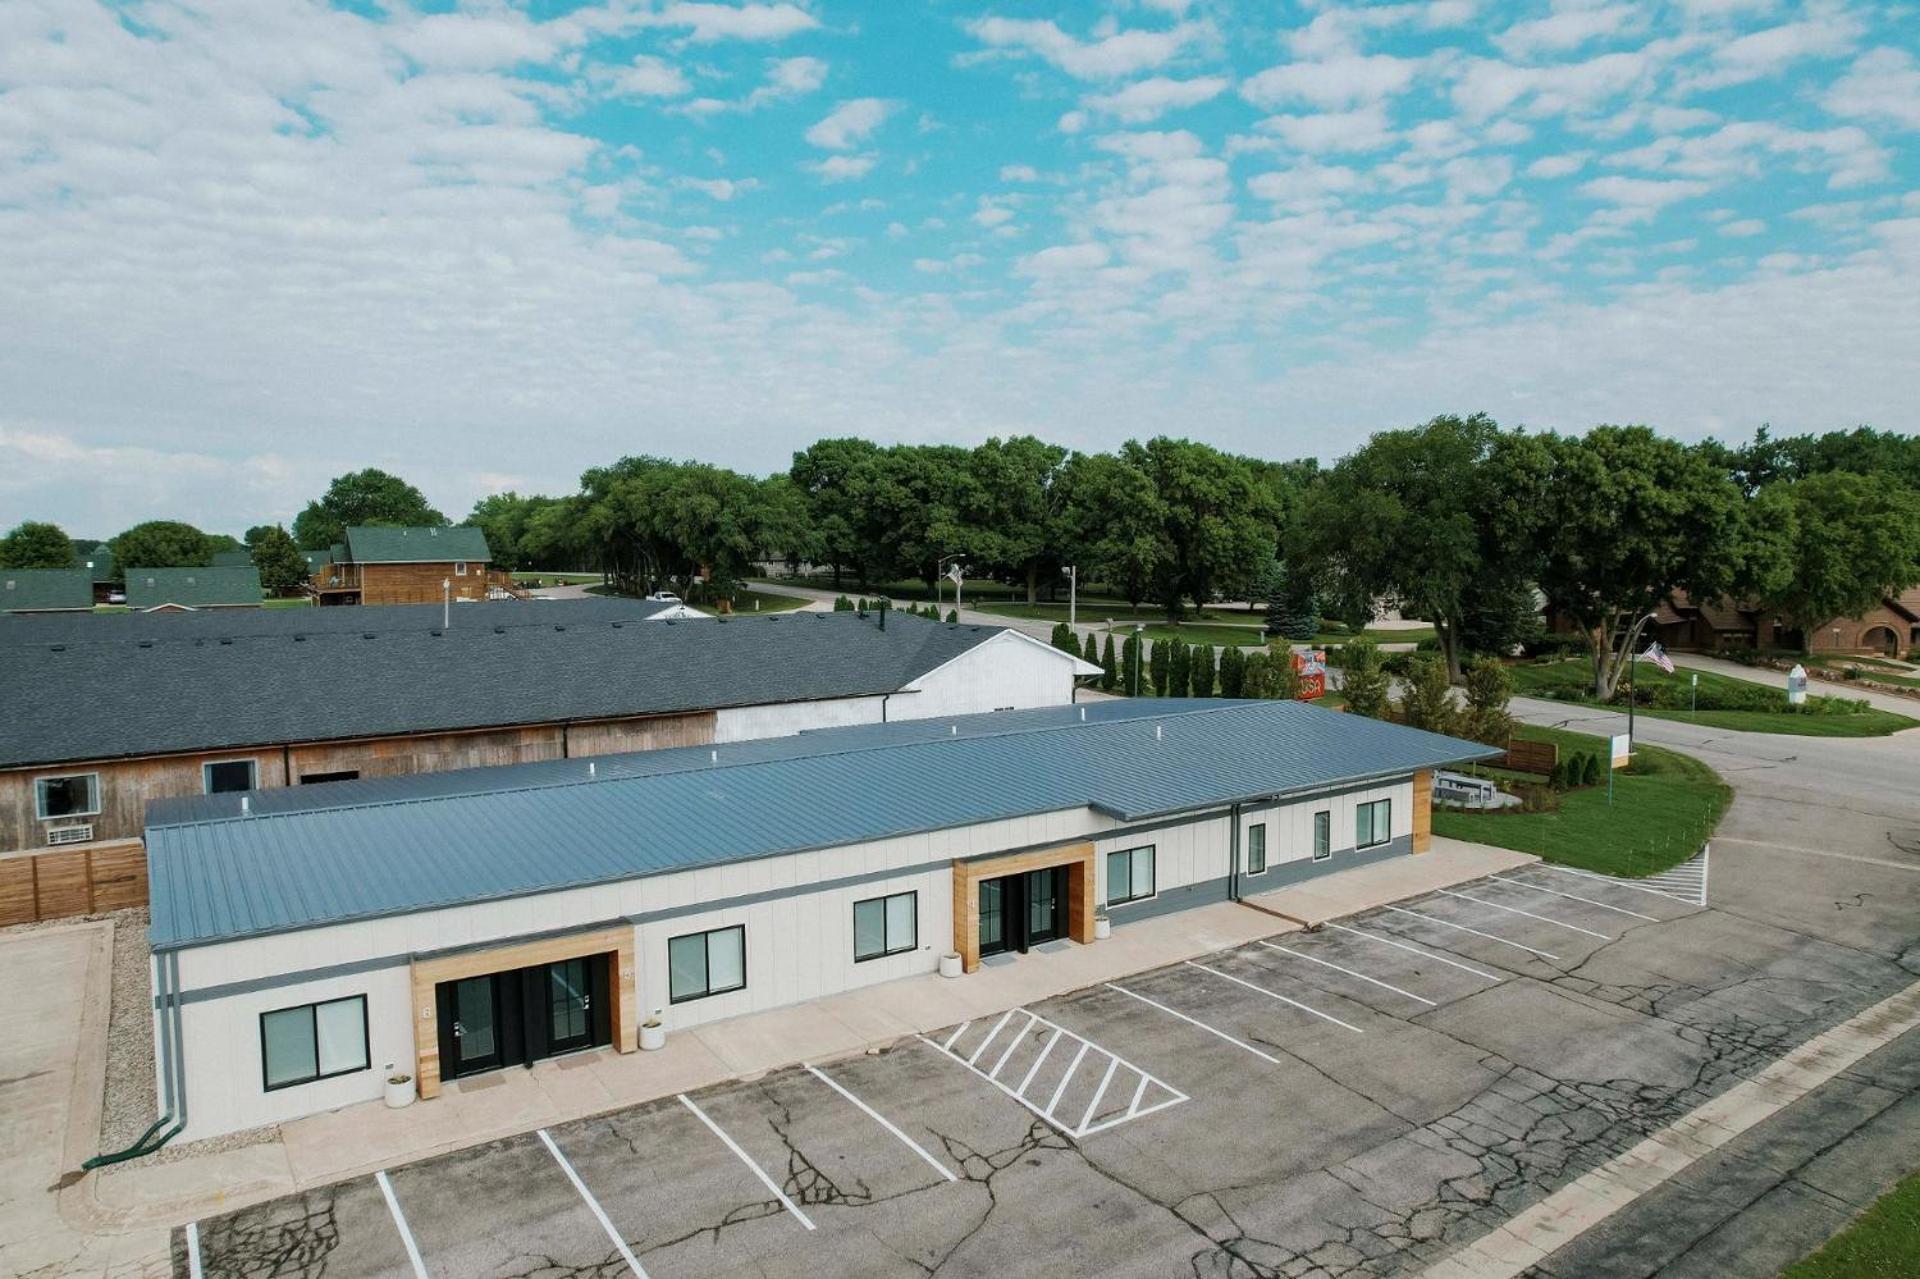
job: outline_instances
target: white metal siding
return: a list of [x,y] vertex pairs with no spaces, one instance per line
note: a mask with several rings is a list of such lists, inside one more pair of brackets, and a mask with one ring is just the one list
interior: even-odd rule
[[1073,702],[1074,683],[1073,662],[1063,653],[1009,632],[986,641],[906,686],[906,690],[890,699],[888,719],[897,720],[1066,705]]
[[719,743],[783,736],[820,728],[876,723],[882,721],[884,698],[873,696],[719,709],[716,714],[715,741]]

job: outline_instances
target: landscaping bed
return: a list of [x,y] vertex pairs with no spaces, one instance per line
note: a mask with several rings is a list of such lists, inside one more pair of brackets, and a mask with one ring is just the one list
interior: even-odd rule
[[[1637,713],[1651,717],[1739,731],[1826,737],[1882,736],[1918,725],[1920,720],[1875,708],[1862,699],[1809,694],[1803,708],[1788,706],[1784,686],[1775,688],[1710,672],[1682,669],[1670,675],[1643,661],[1634,673],[1634,697]],[[1512,667],[1515,694],[1588,705],[1601,705],[1591,694],[1591,668],[1585,659],[1519,663]],[[1627,707],[1624,680],[1611,706],[1622,711]],[[1690,682],[1698,675],[1697,689]]]
[[[1614,772],[1611,806],[1604,767],[1597,785],[1555,791],[1545,778],[1488,769],[1461,770],[1492,777],[1524,798],[1521,808],[1472,812],[1434,808],[1433,832],[1442,836],[1536,854],[1548,861],[1611,875],[1639,878],[1666,870],[1694,856],[1709,837],[1731,798],[1731,790],[1709,767],[1687,755],[1639,743],[1631,768]],[[1594,754],[1606,760],[1609,744],[1603,737],[1523,724],[1513,734],[1523,740],[1550,741],[1559,746],[1562,762]]]

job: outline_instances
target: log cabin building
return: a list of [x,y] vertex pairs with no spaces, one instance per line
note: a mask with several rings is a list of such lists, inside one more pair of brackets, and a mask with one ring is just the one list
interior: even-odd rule
[[271,610],[221,631],[210,619],[98,618],[99,636],[75,631],[67,618],[8,619],[0,629],[0,773],[0,923],[137,904],[145,899],[139,857],[146,805],[161,798],[257,790],[738,741],[828,726],[1071,703],[1077,678],[1098,669],[1017,631],[850,613],[812,613],[719,621],[648,621],[647,601],[554,601],[454,610],[454,626],[441,627],[442,609],[405,610],[405,622],[346,630],[323,610],[285,610],[294,620],[326,618],[327,626],[298,630]]

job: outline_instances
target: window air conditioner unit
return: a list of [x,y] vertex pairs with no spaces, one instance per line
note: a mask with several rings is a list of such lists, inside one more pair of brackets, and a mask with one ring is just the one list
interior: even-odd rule
[[93,826],[89,824],[76,824],[50,828],[46,833],[47,845],[64,845],[90,842],[93,838]]

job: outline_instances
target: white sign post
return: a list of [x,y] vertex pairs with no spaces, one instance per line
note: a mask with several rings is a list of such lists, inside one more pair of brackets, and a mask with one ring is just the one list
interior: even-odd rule
[[1627,734],[1617,734],[1610,737],[1610,760],[1608,772],[1608,805],[1612,807],[1614,787],[1613,775],[1616,770],[1627,767],[1631,760],[1631,736]]
[[1795,707],[1804,705],[1807,693],[1807,673],[1803,665],[1797,664],[1788,672],[1786,687],[1788,704]]

